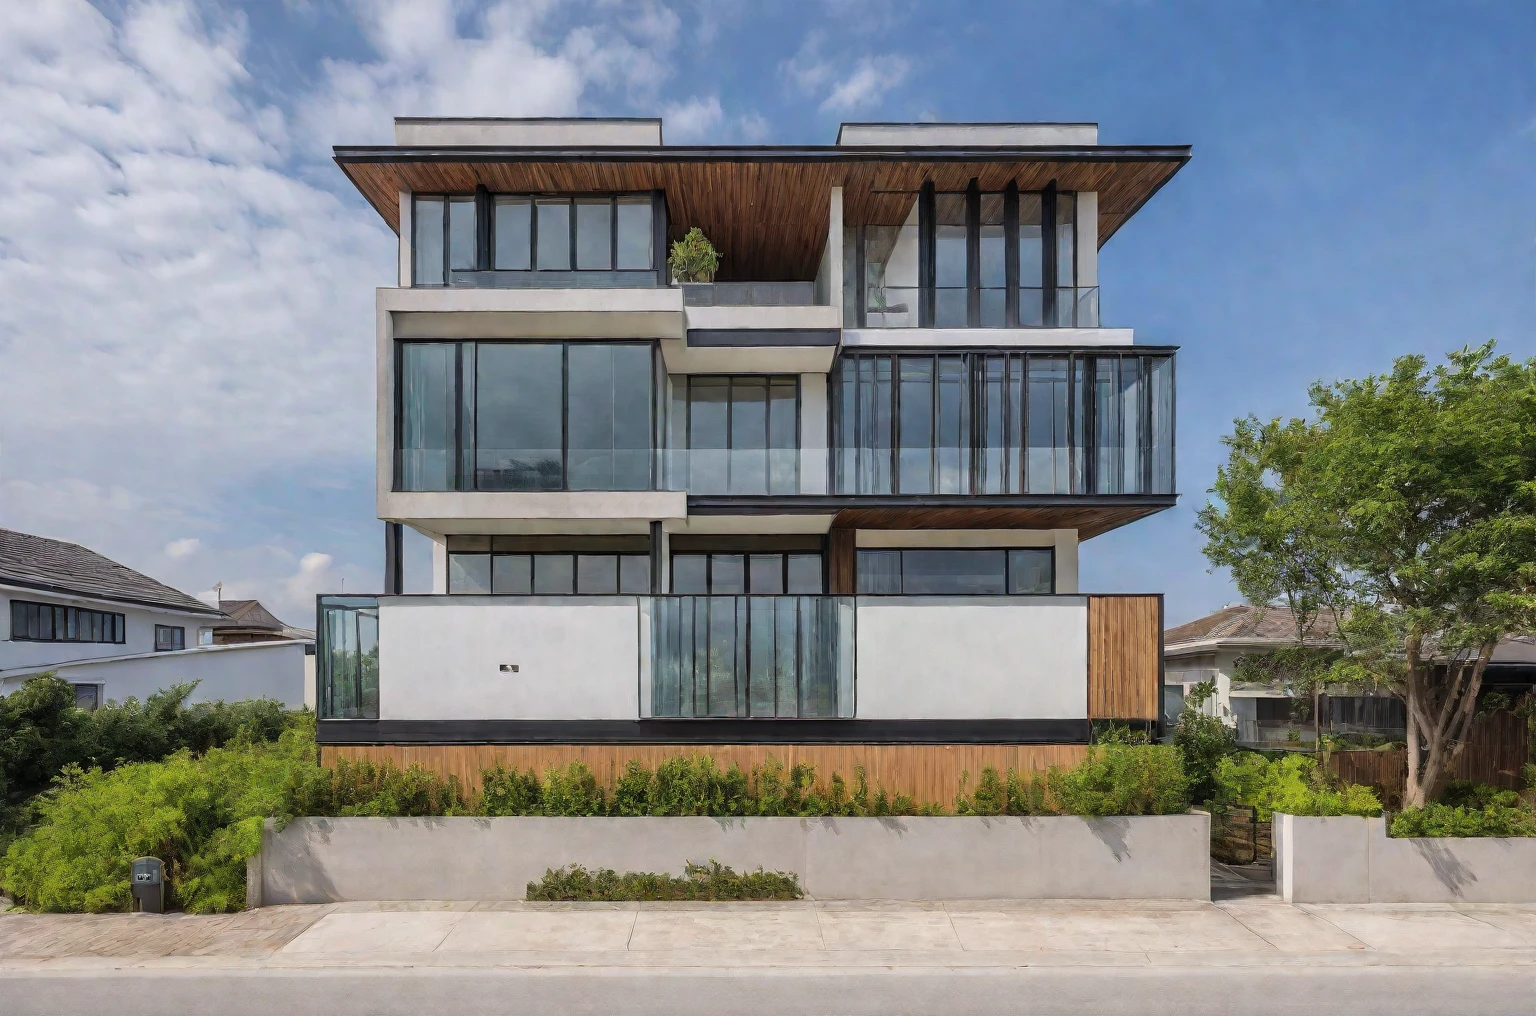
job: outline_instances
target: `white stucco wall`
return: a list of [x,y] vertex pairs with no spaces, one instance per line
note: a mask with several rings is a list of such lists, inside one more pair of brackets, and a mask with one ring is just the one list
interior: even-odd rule
[[826,373],[809,373],[800,375],[801,408],[800,413],[801,456],[800,461],[800,491],[805,494],[826,494],[828,485],[828,387]]
[[[312,657],[306,657],[303,642],[275,642],[244,645],[191,648],[182,651],[125,655],[119,645],[116,657],[55,667],[54,672],[71,683],[100,685],[100,701],[123,701],[131,697],[143,700],[155,692],[179,683],[199,682],[190,701],[238,701],[254,698],[275,698],[291,709],[313,704]],[[10,694],[27,679],[23,674],[7,677],[0,673],[0,694]]]
[[[186,647],[197,645],[199,627],[210,622],[213,618],[180,612],[140,607],[106,601],[10,588],[0,589],[0,679],[8,671],[18,668],[35,668],[88,659],[96,659],[154,652],[154,627],[159,624],[184,628]],[[68,606],[121,614],[125,616],[125,643],[41,642],[11,640],[11,599]]]
[[[636,719],[639,715],[639,687],[642,676],[640,612],[636,597],[402,597],[380,599],[380,719]],[[518,666],[517,673],[502,673],[502,664]]]
[[1069,719],[1086,717],[1087,621],[1086,597],[858,597],[857,606],[856,716],[860,718],[943,719],[1017,718]]

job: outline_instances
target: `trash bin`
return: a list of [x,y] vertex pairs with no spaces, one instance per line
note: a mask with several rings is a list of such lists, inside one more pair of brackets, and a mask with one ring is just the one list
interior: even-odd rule
[[164,895],[163,862],[153,857],[139,857],[132,862],[131,888],[134,902],[133,907],[134,912],[153,913],[164,913]]

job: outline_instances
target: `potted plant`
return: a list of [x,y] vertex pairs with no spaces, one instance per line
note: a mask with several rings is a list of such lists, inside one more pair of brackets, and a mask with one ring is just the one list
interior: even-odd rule
[[712,281],[719,265],[720,255],[699,227],[692,227],[684,237],[672,244],[668,260],[668,265],[677,283],[707,283]]

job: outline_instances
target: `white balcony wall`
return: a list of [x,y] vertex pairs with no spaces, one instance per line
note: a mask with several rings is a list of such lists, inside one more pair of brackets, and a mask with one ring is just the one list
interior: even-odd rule
[[[635,597],[405,597],[381,598],[379,610],[380,719],[389,720],[526,719],[530,720],[635,719],[640,715],[640,684],[648,675],[648,661],[642,666],[641,608]],[[517,672],[501,672],[502,665],[517,666]]]
[[1087,598],[1075,597],[859,597],[857,603],[856,717],[862,719],[1085,719],[1087,698]]

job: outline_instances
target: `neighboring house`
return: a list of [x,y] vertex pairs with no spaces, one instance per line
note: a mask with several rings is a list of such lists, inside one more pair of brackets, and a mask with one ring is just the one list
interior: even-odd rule
[[[1245,604],[1227,607],[1205,617],[1167,630],[1164,634],[1165,680],[1165,716],[1170,722],[1183,709],[1185,699],[1195,685],[1208,680],[1215,683],[1215,694],[1202,708],[1235,728],[1240,742],[1251,744],[1286,742],[1292,733],[1309,742],[1314,735],[1310,700],[1294,700],[1278,684],[1246,682],[1237,679],[1238,661],[1243,656],[1297,644],[1297,623],[1290,609],[1273,605],[1260,607]],[[1405,736],[1406,712],[1400,700],[1386,692],[1350,691],[1322,696],[1319,710],[1324,730],[1373,734],[1395,740]],[[1333,627],[1326,617],[1316,620],[1308,640],[1321,647],[1330,646]]]
[[270,695],[296,707],[305,703],[307,690],[305,644],[291,641],[238,647],[198,647],[187,636],[225,619],[220,610],[79,545],[0,529],[0,695],[16,690],[29,677],[52,670],[75,686],[78,703],[91,709],[107,701],[146,696],[173,684],[200,680],[194,699],[236,700]]
[[268,610],[258,600],[231,600],[219,599],[219,607],[225,617],[200,626],[199,645],[234,645],[258,642],[287,641],[313,642],[314,635],[312,631],[287,625]]
[[[1098,250],[1189,159],[1189,148],[1101,146],[1093,124],[844,124],[832,147],[697,147],[664,145],[660,120],[396,119],[396,146],[336,149],[336,161],[399,239],[399,283],[377,291],[377,506],[386,527],[386,595],[321,598],[319,738],[330,758],[362,745],[547,745],[550,761],[567,745],[786,746],[802,753],[877,744],[891,766],[1006,764],[1023,757],[1069,757],[1088,741],[1091,719],[1158,723],[1162,595],[1095,596],[1078,586],[1079,544],[1174,505],[1174,347],[1100,325]],[[698,226],[722,253],[713,282],[676,285],[667,268],[668,244]],[[406,525],[433,541],[432,593],[402,596],[400,535]],[[471,766],[500,748],[414,752],[426,764]]]

